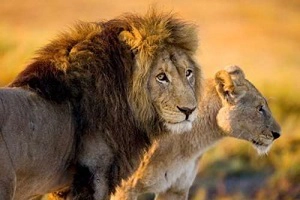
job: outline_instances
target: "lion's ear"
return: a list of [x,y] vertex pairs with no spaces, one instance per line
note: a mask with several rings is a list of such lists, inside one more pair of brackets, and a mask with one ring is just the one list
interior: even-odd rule
[[230,100],[230,98],[234,92],[235,87],[230,75],[227,71],[223,70],[222,70],[218,72],[217,72],[215,76],[216,89],[221,99],[228,101]]
[[235,65],[231,66],[229,66],[225,68],[225,72],[226,71],[230,74],[231,78],[233,81],[235,85],[243,85],[243,83],[245,79],[245,75],[242,69],[239,67]]
[[215,77],[216,89],[221,99],[231,104],[235,103],[244,95],[247,90],[243,84],[244,78],[244,74],[241,70],[239,71],[233,70],[235,71],[227,71],[228,69],[226,70],[222,70],[216,73]]
[[119,39],[124,42],[128,45],[130,46],[130,48],[134,50],[135,49],[141,44],[142,38],[141,34],[140,33],[137,29],[133,29],[131,32],[127,31],[122,31],[119,35]]

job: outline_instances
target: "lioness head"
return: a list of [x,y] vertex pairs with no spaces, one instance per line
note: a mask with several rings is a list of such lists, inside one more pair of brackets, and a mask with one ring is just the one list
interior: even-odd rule
[[[130,46],[135,56],[135,67],[132,80],[132,89],[129,93],[129,99],[137,117],[145,127],[155,127],[159,127],[175,133],[181,133],[190,130],[193,122],[197,115],[197,99],[200,91],[201,79],[200,69],[193,58],[198,45],[197,32],[195,26],[174,18],[171,14],[158,14],[149,10],[147,15],[130,24],[130,29],[121,32],[119,38]],[[153,125],[158,122],[160,126]],[[155,130],[150,131],[155,133]]]
[[217,122],[223,131],[230,136],[247,140],[251,142],[260,154],[267,153],[271,146],[272,142],[280,136],[280,127],[273,117],[269,108],[266,100],[258,90],[246,79],[242,70],[238,66],[233,66],[218,72],[215,77],[216,87],[218,94],[222,100],[222,107],[217,116]]

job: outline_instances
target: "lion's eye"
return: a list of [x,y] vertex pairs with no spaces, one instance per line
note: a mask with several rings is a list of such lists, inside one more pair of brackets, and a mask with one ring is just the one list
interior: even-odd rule
[[186,71],[186,77],[188,78],[192,76],[193,75],[193,71],[189,69],[187,70]]
[[156,76],[157,81],[162,82],[169,82],[169,81],[166,74],[165,73],[161,73]]
[[265,114],[265,110],[263,105],[259,105],[261,106],[257,106],[259,107],[257,108],[260,113]]

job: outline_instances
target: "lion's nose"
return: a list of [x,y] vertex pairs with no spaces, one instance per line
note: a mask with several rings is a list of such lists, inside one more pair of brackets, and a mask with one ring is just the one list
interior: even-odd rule
[[280,133],[274,131],[270,131],[272,132],[272,137],[273,135],[274,140],[280,137]]
[[188,119],[188,116],[197,108],[195,107],[191,108],[185,107],[181,107],[177,106],[177,107],[179,110],[180,111],[186,115],[186,119]]

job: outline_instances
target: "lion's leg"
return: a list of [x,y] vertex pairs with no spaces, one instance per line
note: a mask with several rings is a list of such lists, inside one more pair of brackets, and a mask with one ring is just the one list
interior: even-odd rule
[[189,166],[188,170],[185,171],[168,190],[162,193],[159,193],[155,199],[156,200],[188,200],[189,190],[197,174],[198,169],[197,164],[199,160],[201,157],[199,158]]
[[111,196],[110,200],[137,200],[139,195],[145,193],[150,192],[148,193],[154,192],[151,188],[151,184],[155,182],[154,180],[158,181],[160,180],[154,177],[156,176],[155,165],[152,169],[148,169],[153,166],[152,161],[153,161],[151,158],[157,148],[157,143],[155,143],[144,156],[144,157],[140,163],[139,166],[133,174],[126,180],[122,180],[121,184],[117,187],[115,193]]
[[72,193],[75,200],[107,200],[110,192],[110,183],[113,182],[115,177],[109,172],[113,167],[112,163],[113,163],[114,156],[110,147],[106,143],[102,137],[102,133],[96,133],[94,134],[89,134],[85,135],[82,139],[84,141],[82,147],[79,157],[79,163],[77,167],[75,176],[74,177],[74,181],[72,187]]
[[[15,190],[15,181],[13,177],[6,175],[8,174],[2,174],[1,172],[0,177],[1,175],[0,182],[0,199],[11,200],[13,199]],[[1,170],[2,170],[1,166],[0,169]]]
[[138,195],[135,193],[130,192],[126,191],[118,191],[118,192],[111,196],[110,200],[137,200]]
[[143,193],[148,192],[146,189],[148,187],[147,183],[149,179],[152,180],[149,176],[153,177],[151,173],[146,173],[147,168],[144,167],[146,166],[143,162],[139,167],[127,180],[122,180],[121,184],[116,188],[115,192],[111,196],[110,200],[137,200],[139,195]]
[[127,187],[126,186],[128,185],[123,184],[122,183],[120,187],[117,187],[116,191],[112,196],[111,194],[110,200],[137,200],[138,195],[139,194],[135,192],[135,188]]
[[155,199],[156,200],[187,200],[188,198],[188,193],[189,193],[187,189],[187,191],[181,190],[183,191],[173,191],[169,190],[164,193],[160,193]]
[[[0,199],[11,200],[14,198],[14,195],[16,187],[16,176],[10,155],[9,154],[5,144],[1,136],[0,139]],[[1,135],[1,131],[0,133]]]
[[109,198],[109,190],[108,181],[106,176],[104,172],[103,174],[103,171],[99,171],[95,174],[94,181],[94,188],[95,192],[94,195],[94,199],[108,200]]
[[87,166],[79,165],[78,163],[78,166],[76,168],[76,173],[74,176],[73,185],[72,183],[71,191],[71,195],[73,200],[94,200],[93,198],[93,194],[94,192],[91,180],[92,180],[93,176],[92,172],[90,170]]

